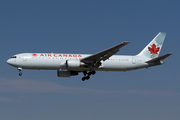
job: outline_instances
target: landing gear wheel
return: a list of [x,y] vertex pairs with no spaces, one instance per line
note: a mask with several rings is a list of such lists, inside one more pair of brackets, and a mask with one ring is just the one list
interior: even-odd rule
[[90,77],[88,76],[86,77],[87,81]]
[[92,71],[91,73],[93,76],[96,72],[97,71]]
[[19,76],[22,76],[22,73],[20,71]]
[[82,81],[89,80],[91,75],[93,75],[97,72],[96,71],[92,71],[90,70],[87,74],[87,71],[83,71],[84,77],[83,76]]
[[86,78],[84,77],[83,76],[82,81],[85,81]]
[[19,76],[22,76],[22,71],[21,73],[22,69],[23,68],[19,67],[17,68],[19,72]]

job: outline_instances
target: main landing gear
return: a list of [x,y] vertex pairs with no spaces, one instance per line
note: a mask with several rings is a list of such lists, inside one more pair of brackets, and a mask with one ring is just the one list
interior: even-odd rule
[[22,71],[21,73],[22,69],[23,68],[18,67],[19,75],[20,76],[22,76]]
[[92,71],[87,73],[87,71],[83,71],[84,77],[83,76],[82,81],[88,80],[90,77],[90,75],[94,75],[96,72],[97,71]]

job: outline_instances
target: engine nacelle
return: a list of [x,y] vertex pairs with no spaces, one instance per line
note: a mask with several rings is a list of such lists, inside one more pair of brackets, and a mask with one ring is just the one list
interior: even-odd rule
[[65,62],[66,66],[66,68],[76,68],[80,67],[85,66],[85,63],[81,62],[79,61],[81,60],[66,60],[66,64]]
[[78,72],[76,71],[67,71],[57,70],[57,76],[60,77],[68,77],[78,75]]

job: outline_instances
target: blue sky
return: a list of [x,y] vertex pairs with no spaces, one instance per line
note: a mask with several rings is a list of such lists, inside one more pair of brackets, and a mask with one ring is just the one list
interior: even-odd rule
[[[89,1],[85,0],[76,1],[68,0],[60,1],[62,0],[32,0],[28,1],[20,0],[0,0],[0,37],[1,45],[0,50],[1,54],[0,71],[0,119],[5,120],[10,120],[14,119],[21,120],[57,120],[61,119],[66,120],[93,120],[107,120],[111,119],[136,120],[167,120],[171,119],[176,120],[180,120],[180,98],[179,51],[180,38],[179,31],[180,25],[179,18],[180,20],[179,7],[180,1],[176,0],[129,0],[123,1],[93,0]],[[19,77],[17,69],[10,66],[5,61],[15,54],[27,52],[34,53],[40,52],[73,53],[87,53],[92,54],[100,51],[125,41],[131,42],[121,49],[117,54],[120,55],[136,55],[161,31],[167,33],[163,47],[161,51],[161,55],[172,52],[174,54],[166,59],[164,65],[135,71],[123,72],[98,72],[88,81],[82,82],[81,78],[83,74],[68,78],[57,78],[56,71],[34,70],[23,70],[23,76]]]

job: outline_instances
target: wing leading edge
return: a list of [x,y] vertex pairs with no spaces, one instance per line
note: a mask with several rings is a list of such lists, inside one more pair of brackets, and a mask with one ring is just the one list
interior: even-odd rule
[[82,59],[81,58],[81,62],[83,62],[89,65],[91,64],[92,65],[95,67],[99,67],[101,65],[100,61],[103,60],[104,61],[110,58],[110,57],[118,52],[120,48],[124,46],[130,42],[125,41],[125,42],[122,43],[117,45],[105,50],[89,56]]

